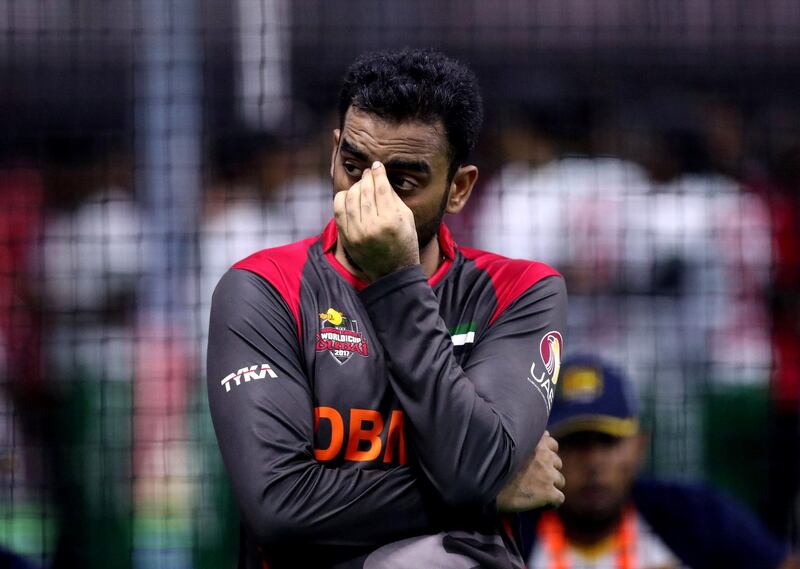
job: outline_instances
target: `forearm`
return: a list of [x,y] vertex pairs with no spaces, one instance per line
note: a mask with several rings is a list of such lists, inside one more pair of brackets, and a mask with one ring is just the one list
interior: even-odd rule
[[390,365],[392,386],[409,420],[411,441],[426,475],[448,503],[486,505],[491,502],[508,479],[532,453],[546,426],[548,406],[543,394],[526,380],[528,360],[525,365],[518,364],[519,355],[503,354],[501,342],[494,354],[486,354],[486,363],[477,365],[467,374],[458,364],[453,354],[452,341],[439,315],[438,302],[420,270],[411,268],[399,271],[365,289],[361,294],[377,336],[384,348]]
[[[420,488],[411,469],[403,466],[385,470],[327,467],[314,459],[314,418],[311,387],[299,357],[294,323],[283,302],[270,286],[254,275],[241,271],[231,271],[224,277],[215,294],[212,309],[208,353],[208,394],[210,410],[218,442],[244,522],[263,546],[291,542],[320,545],[371,546],[430,530],[431,524]],[[231,370],[267,369],[258,380],[231,380]]]
[[312,459],[285,467],[282,471],[256,476],[237,465],[237,461],[228,457],[226,462],[243,520],[259,544],[266,548],[276,545],[301,544],[312,546],[354,546],[373,547],[387,542],[432,531],[432,525],[415,478],[408,468],[398,467],[387,471],[328,468]]

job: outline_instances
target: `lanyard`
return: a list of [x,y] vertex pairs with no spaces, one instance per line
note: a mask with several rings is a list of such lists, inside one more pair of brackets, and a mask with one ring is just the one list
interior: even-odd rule
[[[566,538],[563,522],[553,511],[546,511],[540,518],[537,528],[537,536],[541,539],[551,561],[549,569],[571,569],[567,555],[569,544]],[[612,537],[613,547],[616,553],[616,569],[636,569],[637,565],[636,554],[636,515],[633,507],[629,507],[624,510],[622,520]]]

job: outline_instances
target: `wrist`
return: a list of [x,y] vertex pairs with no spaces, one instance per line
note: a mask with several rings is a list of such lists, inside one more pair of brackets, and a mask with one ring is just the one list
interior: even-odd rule
[[374,270],[364,269],[365,280],[371,284],[376,282],[381,279],[409,268],[420,266],[419,259],[414,260],[409,260],[405,262],[390,266]]

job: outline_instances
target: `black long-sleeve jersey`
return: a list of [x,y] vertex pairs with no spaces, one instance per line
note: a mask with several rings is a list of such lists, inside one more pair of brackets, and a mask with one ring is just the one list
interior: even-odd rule
[[566,316],[566,293],[563,279],[549,266],[456,246],[444,225],[438,235],[444,262],[428,280],[419,266],[404,268],[368,285],[350,274],[335,258],[336,226],[331,221],[320,236],[257,253],[239,262],[223,276],[213,296],[208,353],[208,394],[215,431],[242,518],[241,569],[266,568],[523,567],[509,527],[495,509],[495,496],[531,455],[545,429],[560,364]]

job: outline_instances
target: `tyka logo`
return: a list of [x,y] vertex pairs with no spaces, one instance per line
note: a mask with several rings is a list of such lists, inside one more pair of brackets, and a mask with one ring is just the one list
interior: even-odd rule
[[267,375],[273,379],[277,379],[277,374],[271,369],[270,364],[264,364],[251,366],[242,368],[237,371],[231,373],[221,380],[221,385],[225,387],[226,392],[231,392],[232,385],[239,386],[242,380],[249,383],[251,380],[264,379]]
[[329,308],[326,312],[319,314],[322,327],[316,335],[316,351],[328,351],[341,366],[345,363],[355,354],[365,357],[369,355],[368,344],[358,329],[357,321],[349,318],[341,312],[333,308]]
[[533,361],[530,370],[530,376],[527,380],[540,388],[545,396],[549,410],[552,405],[555,388],[558,382],[560,370],[563,341],[561,334],[556,331],[549,331],[542,338],[539,345],[539,354],[540,360],[544,368],[540,376],[536,376],[536,360]]

